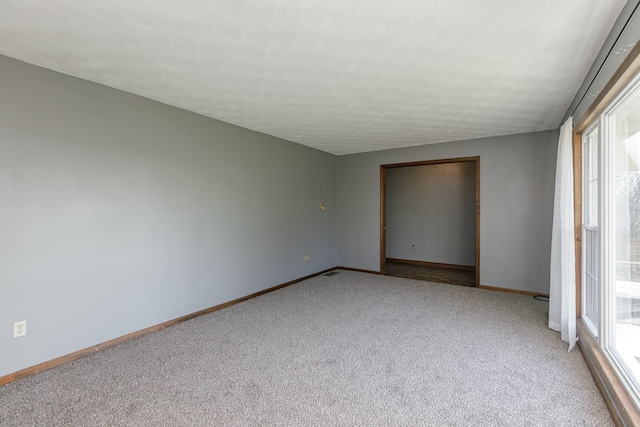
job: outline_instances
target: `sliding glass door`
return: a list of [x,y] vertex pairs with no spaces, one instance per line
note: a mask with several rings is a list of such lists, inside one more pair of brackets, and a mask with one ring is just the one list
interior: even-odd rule
[[639,405],[640,402],[640,77],[634,80],[610,105],[582,135],[583,196],[582,315],[585,324],[597,339],[604,353]]
[[622,375],[625,376],[638,395],[640,380],[640,81],[636,80],[629,87],[612,105],[604,114],[604,125],[606,129],[606,135],[604,139],[605,156],[603,165],[607,178],[604,193],[606,200],[604,211],[606,223],[605,235],[606,239],[604,248],[608,255],[604,258],[606,275],[606,292],[603,296],[607,316],[602,345],[619,367]]

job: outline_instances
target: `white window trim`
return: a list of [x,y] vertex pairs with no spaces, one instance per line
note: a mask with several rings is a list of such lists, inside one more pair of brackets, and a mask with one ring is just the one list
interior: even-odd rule
[[[587,234],[583,231],[593,227],[597,228],[598,248],[601,251],[600,245],[602,241],[600,235],[602,231],[600,225],[587,223],[586,219],[585,210],[589,208],[591,201],[589,194],[590,189],[588,176],[585,180],[585,174],[588,170],[591,163],[590,154],[586,146],[588,159],[586,168],[584,164],[585,152],[583,151],[581,162],[583,162],[582,193],[583,200],[587,202],[582,205],[582,215],[583,239],[581,250],[582,263],[581,264],[581,280],[583,293],[581,301],[582,311],[582,319],[589,330],[598,341],[601,335],[600,326],[602,323],[602,298],[599,294],[599,303],[597,316],[599,325],[595,325],[587,315],[585,284],[586,270],[585,266],[587,265],[586,254],[588,249],[584,238]],[[585,148],[584,139],[590,137],[594,130],[598,129],[598,137],[596,146],[598,151],[598,159],[600,159],[602,141],[602,133],[598,119],[587,128],[582,135],[582,147]],[[602,275],[601,264],[598,267],[598,283],[601,294],[602,292]],[[600,166],[600,160],[597,165],[598,169],[598,185],[602,185]],[[600,211],[601,205],[600,198],[601,190],[599,187],[598,208]],[[598,212],[599,224],[601,221],[601,212]],[[600,264],[601,256],[598,261]]]
[[599,162],[600,194],[599,200],[600,206],[599,210],[601,227],[600,250],[600,273],[601,278],[600,299],[600,326],[599,343],[603,352],[609,360],[613,369],[630,392],[635,404],[640,407],[640,378],[636,378],[631,372],[623,358],[615,348],[616,318],[616,286],[611,284],[616,284],[616,219],[614,209],[616,202],[615,196],[616,192],[615,180],[611,179],[614,168],[614,160],[612,143],[615,139],[615,129],[609,119],[624,103],[630,97],[640,90],[640,73],[616,96],[595,122],[600,123],[599,144],[600,157]]

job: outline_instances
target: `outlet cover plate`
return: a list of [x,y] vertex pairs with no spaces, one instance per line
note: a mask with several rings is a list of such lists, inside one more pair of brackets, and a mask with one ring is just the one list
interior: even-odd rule
[[27,324],[26,319],[25,321],[21,321],[13,323],[13,338],[21,337],[22,336],[26,335],[26,330]]

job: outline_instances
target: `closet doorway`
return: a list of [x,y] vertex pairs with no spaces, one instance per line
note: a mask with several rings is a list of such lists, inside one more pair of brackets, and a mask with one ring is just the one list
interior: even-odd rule
[[479,286],[480,271],[480,156],[382,165],[380,170],[380,273],[384,274],[468,286]]

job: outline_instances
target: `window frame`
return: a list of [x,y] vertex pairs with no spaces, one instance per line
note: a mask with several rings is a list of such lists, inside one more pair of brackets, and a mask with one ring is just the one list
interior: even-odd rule
[[[607,143],[599,144],[602,157],[601,168],[603,172],[600,196],[601,200],[602,228],[604,237],[601,244],[603,271],[605,275],[603,283],[615,284],[617,279],[615,266],[617,261],[616,250],[616,231],[617,227],[615,210],[616,202],[616,180],[611,178],[616,170],[614,161],[615,157],[613,152],[614,148],[613,143],[617,129],[612,124],[613,117],[624,105],[626,101],[633,96],[640,93],[640,73],[637,73],[601,113],[599,120]],[[602,332],[600,344],[605,354],[611,360],[613,369],[619,376],[622,382],[628,389],[636,405],[640,408],[640,379],[633,374],[624,359],[615,346],[616,340],[616,285],[610,285],[601,290],[603,310]],[[605,251],[606,247],[614,249]]]
[[[580,138],[582,155],[580,160],[582,165],[582,182],[586,184],[582,186],[581,221],[580,225],[581,234],[585,237],[584,229],[589,228],[596,227],[596,231],[598,254],[601,250],[601,215],[599,211],[597,214],[597,224],[592,223],[590,218],[585,218],[591,216],[591,182],[587,174],[591,170],[592,160],[592,154],[588,145],[592,142],[590,139],[593,133],[597,131],[596,142],[597,159],[600,159],[601,133],[600,120],[599,119],[591,123],[583,133]],[[602,335],[600,328],[602,316],[602,298],[598,298],[596,323],[594,324],[592,319],[588,315],[586,300],[587,297],[586,292],[582,292],[582,297],[580,302],[581,312],[581,317],[591,334],[597,339]],[[585,283],[587,259],[587,250],[586,246],[587,242],[583,241],[580,253],[582,261],[580,271],[581,283]],[[596,165],[598,180],[598,195],[597,200],[598,204],[597,208],[600,209],[600,186],[602,183],[599,167],[600,161]],[[598,265],[598,288],[601,292],[602,275],[601,265]]]
[[[599,329],[599,338],[595,338],[582,318],[582,281],[583,267],[582,263],[583,189],[582,154],[583,142],[582,137],[591,126],[599,122],[599,138],[607,131],[603,125],[603,112],[608,109],[617,101],[623,98],[623,94],[629,89],[636,78],[640,79],[640,43],[637,43],[618,69],[581,118],[575,122],[573,143],[574,163],[574,211],[576,239],[576,298],[578,345],[597,384],[614,420],[617,425],[640,425],[640,407],[638,396],[628,383],[625,372],[619,369],[619,360],[606,349],[607,342],[601,342],[603,335],[607,335],[607,331],[603,330],[605,316],[609,315],[605,299],[611,299],[610,295],[600,299]],[[600,271],[601,283],[606,273],[602,269],[606,253],[601,250],[607,242],[600,238]],[[602,212],[611,205],[601,199],[600,222],[602,232],[606,215],[611,212]],[[604,185],[606,171],[601,168],[599,172],[600,186]],[[600,164],[605,165],[604,161],[601,153]]]

